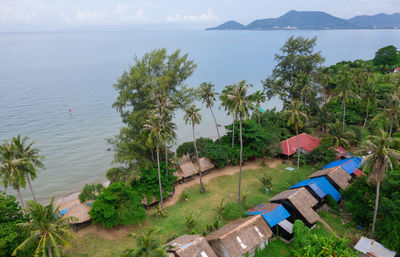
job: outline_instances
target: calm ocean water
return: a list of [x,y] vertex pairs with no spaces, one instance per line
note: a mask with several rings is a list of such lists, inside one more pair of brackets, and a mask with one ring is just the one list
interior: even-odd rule
[[[219,91],[226,85],[244,79],[253,84],[255,89],[261,89],[260,81],[270,74],[275,63],[273,58],[288,37],[292,35],[301,35],[307,37],[318,36],[318,48],[326,58],[326,64],[332,64],[342,60],[367,59],[373,58],[375,51],[381,47],[391,44],[400,46],[400,30],[335,30],[333,31],[174,31],[152,32],[87,32],[43,33],[0,33],[0,141],[6,140],[20,133],[34,141],[45,157],[46,168],[33,183],[34,190],[40,200],[46,200],[51,196],[62,196],[81,189],[84,184],[104,180],[106,170],[111,166],[112,152],[107,151],[106,139],[118,133],[121,123],[119,115],[111,106],[117,95],[112,86],[124,70],[134,63],[133,58],[153,49],[165,47],[171,51],[179,48],[197,63],[198,67],[187,83],[194,87],[205,81],[210,81],[216,84]],[[209,110],[204,110],[202,124],[196,129],[199,136],[217,137]],[[177,113],[176,121],[179,126],[178,133],[178,143],[191,140],[191,130],[182,123],[182,113]],[[218,121],[224,125],[231,121],[223,111],[215,109]],[[275,106],[281,108],[279,100],[274,99],[263,107],[267,108]],[[29,189],[24,189],[23,194],[25,200],[30,199]]]

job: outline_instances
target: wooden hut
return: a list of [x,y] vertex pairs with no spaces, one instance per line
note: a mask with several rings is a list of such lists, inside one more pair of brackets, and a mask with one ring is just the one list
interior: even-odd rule
[[332,168],[331,168],[320,170],[314,173],[307,178],[311,178],[324,177],[338,190],[344,189],[348,187],[350,182],[352,178],[347,172],[340,167],[334,167]]
[[179,165],[180,170],[173,174],[179,178],[179,180],[188,180],[193,179],[193,178],[197,173],[197,171],[191,161],[188,161],[184,163]]
[[319,215],[315,212],[313,208],[318,204],[318,200],[313,197],[305,188],[299,188],[295,189],[292,189],[284,191],[280,193],[269,199],[270,202],[275,203],[281,203],[285,208],[292,216],[288,219],[293,222],[297,219],[301,219],[308,227],[312,227],[319,219]]
[[298,183],[290,187],[290,189],[293,189],[303,187],[307,189],[309,193],[313,195],[318,201],[319,202],[319,206],[318,207],[323,204],[325,199],[327,195],[330,195],[335,201],[339,201],[342,198],[338,190],[336,190],[334,186],[324,177],[316,177],[318,178],[313,178],[301,181]]
[[206,172],[214,168],[214,164],[207,158],[202,157],[202,158],[199,159],[200,164],[201,168],[201,173]]
[[172,252],[174,257],[217,257],[213,250],[208,243],[204,237],[200,235],[183,235],[168,243],[172,248],[169,251],[171,254]]
[[271,230],[260,215],[252,216],[245,218],[238,219],[228,224],[222,228],[209,234],[206,239],[218,257],[241,257],[248,253],[250,257],[254,256],[255,250],[258,247],[263,249],[268,243],[273,234]]
[[273,232],[275,236],[280,236],[284,240],[288,242],[293,238],[293,224],[286,219],[290,217],[290,213],[286,210],[282,204],[268,203],[264,203],[266,204],[261,204],[256,206],[245,213],[247,215],[261,215],[267,223]]

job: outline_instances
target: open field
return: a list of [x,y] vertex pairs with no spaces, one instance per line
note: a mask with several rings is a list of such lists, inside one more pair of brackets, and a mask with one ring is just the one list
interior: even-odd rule
[[[188,195],[188,202],[178,201],[173,205],[166,208],[167,216],[163,218],[157,218],[149,215],[145,222],[140,225],[132,226],[128,227],[124,226],[112,229],[104,229],[101,225],[91,226],[82,230],[77,233],[77,239],[73,242],[72,249],[65,253],[71,256],[119,256],[123,249],[134,247],[134,240],[127,236],[130,232],[136,233],[146,229],[151,226],[157,226],[161,231],[161,238],[165,243],[173,236],[178,236],[186,233],[185,218],[189,215],[193,215],[197,222],[195,229],[196,232],[202,234],[206,229],[206,225],[214,223],[216,219],[216,214],[215,209],[223,198],[225,203],[237,201],[237,193],[238,173],[231,175],[226,175],[214,178],[210,180],[206,183],[206,193],[200,195],[198,183],[184,190]],[[260,168],[244,171],[242,177],[242,191],[248,194],[246,202],[246,207],[250,208],[255,205],[267,201],[269,197],[286,189],[291,185],[305,178],[310,174],[314,172],[315,168],[308,166],[302,167],[299,173],[292,171],[285,170],[288,164],[282,164],[272,168]],[[287,256],[290,252],[290,246],[278,240],[274,240],[270,245],[271,251],[271,256]],[[273,186],[270,194],[266,195],[263,187],[257,178],[264,172],[270,172],[273,176]],[[338,231],[338,235],[344,234],[342,223],[330,213],[326,212],[327,213],[322,215],[333,228]],[[321,230],[321,233],[329,233],[319,222],[315,231]],[[223,225],[230,221],[224,221]]]

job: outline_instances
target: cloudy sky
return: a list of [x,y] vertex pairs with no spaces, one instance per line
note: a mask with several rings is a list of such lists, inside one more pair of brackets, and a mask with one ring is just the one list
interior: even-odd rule
[[392,13],[400,8],[400,0],[276,0],[150,0],[0,0],[0,31],[32,30],[58,30],[81,29],[202,29],[209,26],[213,26],[228,20],[233,19],[245,24],[260,18],[277,17],[290,10],[299,10],[324,11],[342,18],[347,18],[361,14]]

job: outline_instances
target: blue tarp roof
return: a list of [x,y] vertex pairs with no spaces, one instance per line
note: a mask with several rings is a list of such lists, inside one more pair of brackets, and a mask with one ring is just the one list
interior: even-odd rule
[[351,158],[344,159],[342,160],[334,161],[330,163],[324,167],[322,168],[325,169],[329,168],[338,167],[339,166],[349,174],[353,174],[352,173],[360,168],[362,159],[361,157],[353,157]]
[[[248,212],[246,215],[261,215],[266,221],[270,227],[272,227],[276,225],[283,220],[291,216],[287,210],[286,210],[282,204],[276,204],[276,207],[268,211],[262,210],[260,209]],[[256,206],[261,208],[263,207],[261,206]]]
[[341,200],[341,196],[340,194],[325,177],[317,177],[319,178],[315,178],[304,180],[291,187],[290,188],[290,189],[308,186],[321,198],[322,198],[329,194],[330,195],[337,201]]

